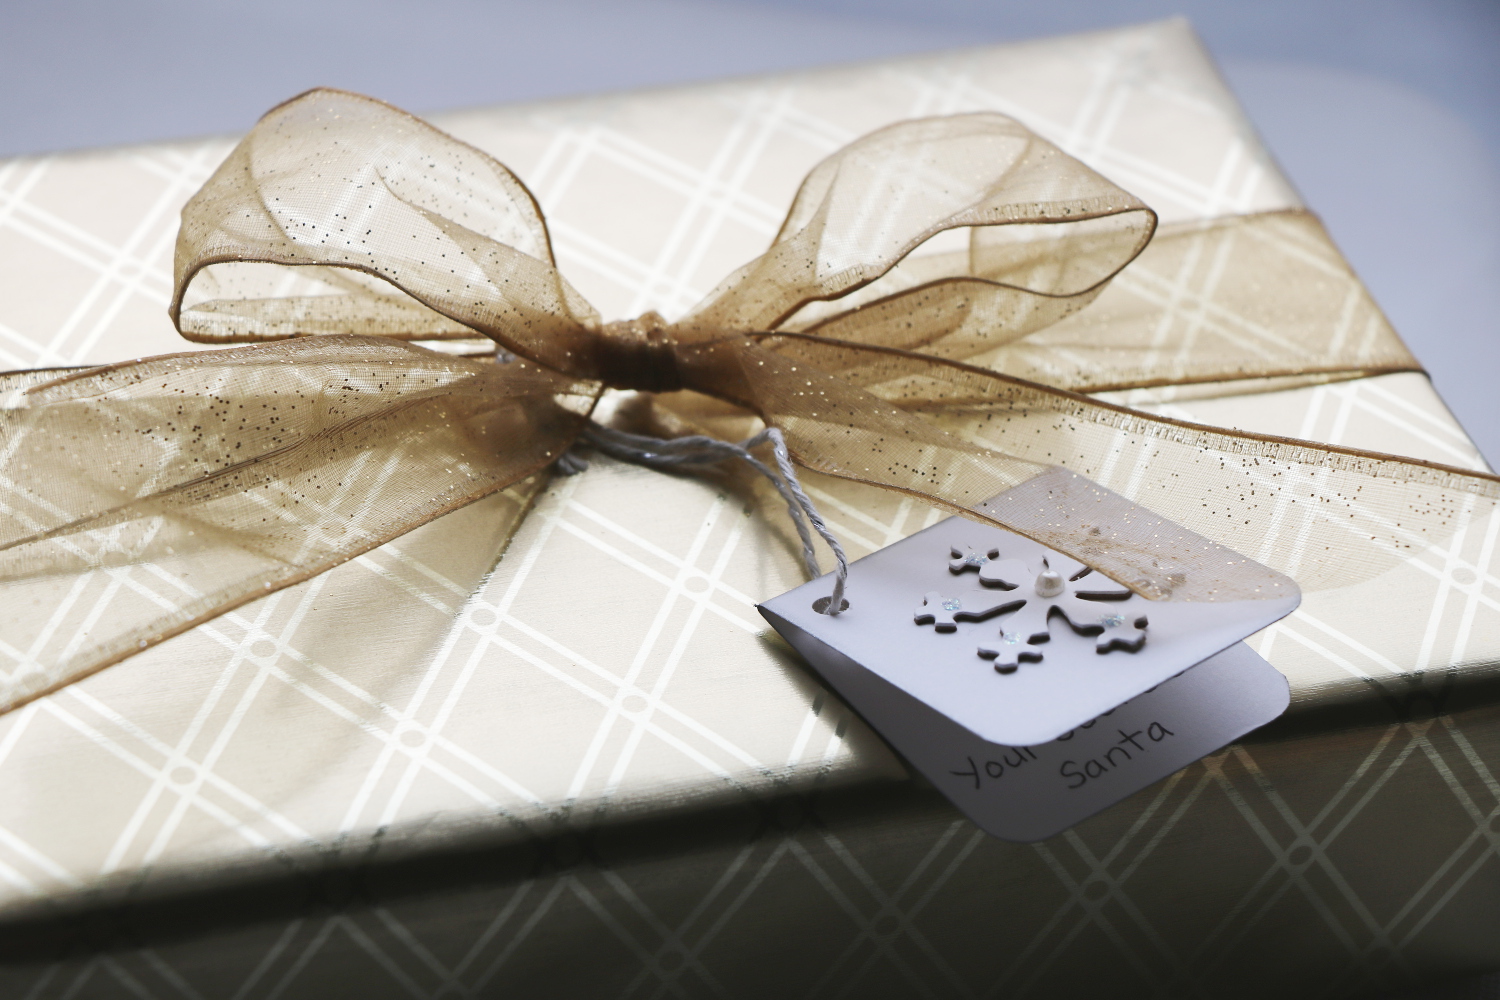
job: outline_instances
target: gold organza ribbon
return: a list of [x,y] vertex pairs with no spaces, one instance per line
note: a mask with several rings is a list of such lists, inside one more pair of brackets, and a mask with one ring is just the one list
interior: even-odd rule
[[[542,213],[528,189],[499,162],[398,110],[358,95],[320,89],[270,111],[183,210],[171,316],[189,340],[258,345],[153,358],[84,371],[0,375],[0,662],[0,708],[14,707],[257,597],[313,576],[460,506],[510,488],[516,518],[540,475],[575,439],[605,387],[704,394],[743,408],[782,430],[797,462],[815,471],[905,492],[960,514],[1001,524],[1087,562],[1153,600],[1252,600],[1340,585],[1373,576],[1437,541],[1462,520],[1494,513],[1500,486],[1496,477],[1387,456],[1188,424],[1113,405],[1081,393],[1161,387],[1180,392],[1288,386],[1418,368],[1310,215],[1294,212],[1220,219],[1161,231],[1147,206],[1012,120],[990,113],[907,121],[862,137],[812,169],[769,250],[730,275],[686,317],[606,323],[557,271]],[[499,362],[412,345],[478,335],[503,347]],[[1134,468],[1129,498],[1092,482]],[[220,297],[187,304],[189,285]]]

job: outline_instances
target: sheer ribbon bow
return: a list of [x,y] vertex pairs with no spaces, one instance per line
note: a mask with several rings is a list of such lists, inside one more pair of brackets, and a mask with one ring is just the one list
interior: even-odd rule
[[[805,179],[770,250],[731,274],[685,317],[605,322],[558,272],[540,207],[519,179],[493,158],[380,101],[318,89],[268,112],[184,209],[170,315],[188,340],[256,345],[146,359],[79,372],[0,375],[0,711],[23,703],[257,597],[313,576],[460,506],[535,479],[575,441],[604,387],[705,394],[746,409],[781,431],[797,462],[814,471],[899,491],[971,518],[998,523],[1084,561],[1153,600],[1251,600],[1367,579],[1496,505],[1500,479],[1428,463],[1171,421],[1084,394],[1127,389],[1226,391],[1296,385],[1417,368],[1310,215],[1295,212],[1224,218],[1160,231],[1146,205],[1006,116],[982,113],[901,122],[863,137],[819,163]],[[413,345],[479,335],[499,344],[502,363]],[[1184,298],[1183,274],[1211,262],[1213,290]],[[189,285],[240,293],[187,305]]]

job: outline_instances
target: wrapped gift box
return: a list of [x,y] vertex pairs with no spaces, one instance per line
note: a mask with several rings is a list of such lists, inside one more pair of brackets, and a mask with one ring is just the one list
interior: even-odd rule
[[[263,599],[0,719],[0,983],[6,996],[370,997],[381,996],[1235,996],[1355,994],[1500,966],[1500,523],[1476,521],[1393,572],[1358,587],[1308,594],[1300,611],[1250,641],[1292,680],[1293,709],[1280,721],[1047,842],[1016,846],[979,834],[816,682],[757,616],[753,605],[802,581],[782,513],[732,477],[674,477],[598,459],[586,473],[471,505],[312,581]],[[768,242],[806,169],[841,144],[898,118],[982,109],[1009,113],[1143,198],[1168,222],[1298,206],[1185,22],[1174,21],[1090,35],[719,84],[445,115],[437,123],[513,167],[543,202],[563,271],[607,317],[680,312]],[[233,145],[217,139],[0,163],[0,367],[70,366],[187,349],[165,318],[178,209]],[[1484,469],[1483,461],[1423,377],[1406,373],[1289,391],[1141,403],[1176,416]],[[810,477],[808,487],[854,555],[911,534],[940,515],[911,501]],[[1213,278],[1203,269],[1178,274],[1178,292],[1197,296]],[[533,505],[512,539],[502,512],[515,502]],[[150,580],[122,581],[149,600]]]

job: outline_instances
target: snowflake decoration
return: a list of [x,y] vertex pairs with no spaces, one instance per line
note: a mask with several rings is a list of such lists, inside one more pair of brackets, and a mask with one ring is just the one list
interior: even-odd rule
[[936,632],[952,632],[956,630],[958,621],[981,621],[1001,613],[1018,608],[1025,602],[1008,595],[1001,596],[974,590],[954,597],[943,597],[940,591],[931,591],[925,594],[915,610],[914,619],[917,625],[932,624]]
[[949,561],[949,571],[956,575],[970,568],[980,569],[983,573],[983,568],[988,561],[999,559],[999,550],[992,548],[986,553],[982,553],[969,546],[962,550],[956,547],[951,547],[951,557]]
[[983,553],[968,547],[963,550],[952,546],[948,565],[951,574],[959,575],[970,569],[977,570],[980,583],[986,587],[1007,590],[1015,590],[1019,582],[1030,578],[1028,566],[1023,560],[1015,559],[1000,560],[998,549],[992,548]]
[[1002,623],[998,642],[979,644],[976,654],[993,662],[996,671],[1005,675],[1016,671],[1021,663],[1040,663],[1044,653],[1035,647],[1050,641],[1052,622],[1059,617],[1077,634],[1096,638],[1095,649],[1100,655],[1117,649],[1135,653],[1145,646],[1147,619],[1142,610],[1143,599],[1101,575],[1092,578],[1092,568],[1055,552],[1033,563],[1018,559],[1001,560],[995,548],[982,555],[971,550],[964,552],[954,548],[948,567],[956,575],[972,568],[977,570],[982,586],[1008,591],[1004,612],[1015,612]]

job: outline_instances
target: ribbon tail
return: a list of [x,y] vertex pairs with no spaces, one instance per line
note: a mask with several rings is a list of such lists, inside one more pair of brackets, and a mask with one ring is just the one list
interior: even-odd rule
[[[999,524],[1085,562],[1147,598],[1197,601],[1264,599],[1364,582],[1438,544],[1465,525],[1500,515],[1500,477],[1382,455],[1185,423],[968,366],[913,354],[787,335],[742,347],[738,396],[783,433],[797,461],[818,472],[907,493],[962,515]],[[854,363],[867,371],[884,370],[859,389],[826,372]],[[797,341],[794,358],[770,349],[783,339]]]
[[548,465],[567,448],[586,420],[599,388],[520,361],[504,365],[447,356],[381,338],[329,336],[216,352],[171,356],[87,371],[42,384],[0,385],[0,645],[0,712],[16,707],[259,597],[322,573],[461,506],[504,491],[502,534],[522,516]]

